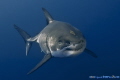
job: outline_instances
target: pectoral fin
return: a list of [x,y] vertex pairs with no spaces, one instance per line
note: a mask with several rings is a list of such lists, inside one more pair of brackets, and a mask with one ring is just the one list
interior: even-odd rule
[[86,48],[85,48],[84,52],[85,52],[92,56],[96,58],[98,57],[95,53],[90,50]]
[[41,61],[29,72],[26,74],[30,74],[36,70],[40,67],[51,58],[51,54],[46,54],[42,60],[43,61]]

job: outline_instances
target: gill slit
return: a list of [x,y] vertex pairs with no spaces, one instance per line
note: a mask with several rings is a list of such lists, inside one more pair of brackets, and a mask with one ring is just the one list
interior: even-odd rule
[[46,41],[46,45],[50,53],[47,54],[49,54],[53,53],[52,52],[48,44],[48,36],[47,34]]

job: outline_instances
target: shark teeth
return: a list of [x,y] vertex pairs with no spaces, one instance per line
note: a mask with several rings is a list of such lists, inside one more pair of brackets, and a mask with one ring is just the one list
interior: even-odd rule
[[77,51],[81,49],[74,49],[68,48],[65,50],[70,51]]
[[75,49],[75,46],[73,49],[73,46],[68,46],[68,48],[67,46],[65,50],[68,51],[78,51],[84,46],[78,47],[80,48]]

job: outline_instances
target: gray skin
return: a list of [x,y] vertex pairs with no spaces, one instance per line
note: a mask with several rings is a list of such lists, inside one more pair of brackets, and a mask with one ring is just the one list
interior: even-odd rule
[[29,74],[33,72],[43,65],[46,62],[50,59],[52,58],[50,57],[69,57],[74,56],[80,54],[84,51],[93,56],[93,57],[97,57],[96,54],[95,54],[91,51],[87,49],[86,48],[86,41],[83,35],[78,29],[67,23],[59,21],[54,20],[47,10],[43,8],[42,9],[44,13],[48,24],[47,25],[39,34],[34,37],[32,37],[26,32],[20,28],[15,25],[14,26],[15,28],[20,34],[23,38],[26,44],[26,55],[27,55],[31,47],[32,43],[32,42],[36,42],[40,45],[41,49],[45,54],[44,58],[29,72],[27,73]]
[[[51,53],[52,56],[57,57],[68,57],[73,56],[79,54],[83,52],[86,46],[86,41],[81,32],[80,31],[69,24],[64,22],[56,21],[54,19],[54,21],[46,26],[41,32],[37,40],[37,41],[41,47],[41,48],[43,52],[49,54],[47,53]],[[42,38],[44,37],[44,39],[40,39]],[[46,36],[46,40],[45,38]]]

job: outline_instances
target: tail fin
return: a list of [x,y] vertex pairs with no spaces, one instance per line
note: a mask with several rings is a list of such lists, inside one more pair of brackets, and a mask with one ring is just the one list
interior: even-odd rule
[[28,33],[23,30],[15,25],[14,24],[14,28],[17,30],[24,40],[26,44],[26,57],[32,45],[32,42],[26,40],[29,39],[31,37]]

